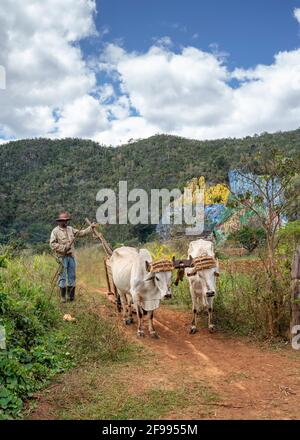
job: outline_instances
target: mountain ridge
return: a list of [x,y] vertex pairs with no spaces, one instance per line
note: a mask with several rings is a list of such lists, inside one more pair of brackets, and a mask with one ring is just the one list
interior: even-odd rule
[[[182,188],[189,179],[203,175],[208,183],[227,182],[228,171],[238,165],[241,155],[255,148],[270,146],[281,148],[287,155],[292,155],[300,152],[300,129],[292,131],[258,135],[241,138],[229,138],[201,141],[168,135],[157,135],[114,147],[101,145],[93,141],[75,138],[53,139],[38,138],[13,141],[0,145],[0,198],[1,202],[0,223],[0,241],[5,242],[9,236],[21,236],[23,240],[32,243],[46,240],[53,225],[53,220],[62,208],[71,211],[75,224],[79,224],[86,215],[95,218],[97,208],[96,195],[101,188],[110,188],[117,190],[119,180],[128,180],[128,190],[135,188],[142,188],[148,191],[152,188]],[[113,242],[127,242],[140,234],[139,228],[131,225],[116,225],[106,228],[108,238]],[[153,228],[141,227],[142,235],[153,232]]]

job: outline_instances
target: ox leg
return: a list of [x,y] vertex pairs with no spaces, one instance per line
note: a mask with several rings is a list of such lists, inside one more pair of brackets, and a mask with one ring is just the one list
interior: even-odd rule
[[190,334],[195,334],[197,330],[197,318],[199,311],[199,306],[196,296],[195,298],[195,294],[192,294],[192,301],[193,313],[193,317],[190,330]]
[[154,311],[150,311],[149,313],[148,311],[149,317],[149,323],[148,321],[149,328],[149,332],[151,337],[154,338],[158,339],[159,337],[154,327],[153,323]]
[[127,294],[126,296],[127,300],[127,324],[131,324],[133,323],[132,308],[132,298],[131,294]]
[[123,292],[119,291],[122,308],[122,310],[123,320],[126,325],[129,324],[130,324],[128,320],[128,310],[126,294]]
[[138,325],[137,336],[140,337],[144,337],[143,319],[143,312],[142,308],[138,303],[136,307],[137,309],[137,319]]
[[207,298],[208,314],[208,324],[209,332],[214,332],[215,328],[213,322],[212,323],[213,315],[213,298],[211,297],[209,298]]

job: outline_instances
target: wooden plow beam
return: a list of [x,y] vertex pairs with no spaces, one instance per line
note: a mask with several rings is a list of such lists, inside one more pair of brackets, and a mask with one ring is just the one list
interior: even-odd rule
[[103,260],[104,261],[104,265],[108,290],[107,294],[108,294],[109,299],[113,298],[114,305],[115,304],[116,304],[118,312],[121,312],[121,304],[120,297],[117,291],[117,289],[113,281],[112,272],[110,264],[110,258],[106,255]]

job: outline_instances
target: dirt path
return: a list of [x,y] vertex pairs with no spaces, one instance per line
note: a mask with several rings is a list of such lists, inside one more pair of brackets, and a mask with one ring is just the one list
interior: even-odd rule
[[[160,337],[159,342],[147,338],[143,343],[149,346],[162,357],[162,361],[169,364],[172,371],[178,370],[191,380],[204,380],[221,398],[221,402],[213,404],[215,418],[245,419],[252,418],[299,418],[300,402],[300,394],[299,359],[295,358],[292,353],[287,350],[282,350],[278,353],[264,350],[252,344],[248,344],[239,339],[231,339],[219,333],[211,334],[204,328],[194,335],[189,335],[188,330],[190,319],[190,314],[172,310],[162,307],[156,315],[156,322]],[[180,414],[185,418],[199,418],[199,408],[195,408],[187,414]]]
[[[155,325],[160,336],[158,340],[151,339],[147,333],[145,338],[137,340],[135,324],[124,328],[128,338],[146,347],[155,356],[149,360],[150,367],[137,366],[134,373],[140,375],[139,387],[147,388],[156,383],[167,389],[173,389],[180,383],[191,389],[189,409],[166,414],[163,418],[184,419],[200,419],[204,418],[223,419],[298,419],[300,412],[300,366],[298,353],[287,348],[275,350],[267,349],[238,338],[230,338],[219,332],[210,334],[206,328],[193,335],[188,334],[191,313],[179,311],[167,306],[162,306],[155,314]],[[200,404],[195,394],[195,383],[200,384],[212,391],[219,399],[207,400]],[[45,407],[45,400],[41,394],[39,407],[29,418],[50,418],[46,416],[54,413],[51,404]],[[104,312],[121,323],[121,316],[113,308],[107,305]],[[104,294],[104,289],[99,289],[97,293]],[[47,396],[49,404],[49,392]]]

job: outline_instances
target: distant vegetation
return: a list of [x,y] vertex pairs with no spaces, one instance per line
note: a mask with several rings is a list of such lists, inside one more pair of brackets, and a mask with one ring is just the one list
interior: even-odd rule
[[[94,219],[98,205],[96,201],[96,193],[102,188],[117,189],[119,180],[128,180],[128,190],[134,187],[143,188],[148,191],[152,188],[181,188],[193,177],[203,175],[209,184],[226,183],[228,171],[238,165],[242,153],[255,150],[260,147],[275,146],[283,150],[286,155],[293,155],[300,151],[300,129],[294,131],[249,137],[242,139],[223,139],[212,141],[196,141],[168,135],[159,135],[115,148],[102,146],[89,140],[71,139],[53,140],[45,139],[23,140],[8,143],[0,146],[0,197],[1,201],[0,220],[0,242],[15,240],[33,245],[47,242],[57,212],[64,208],[71,212],[74,224],[80,224],[86,215]],[[118,225],[105,228],[105,234],[112,243],[134,243],[148,240],[153,234],[155,228],[151,225]],[[296,200],[290,215],[296,221],[299,210],[299,202]]]

